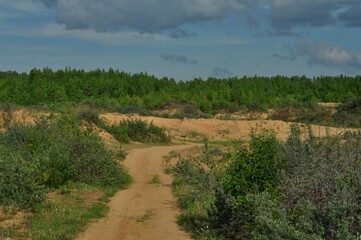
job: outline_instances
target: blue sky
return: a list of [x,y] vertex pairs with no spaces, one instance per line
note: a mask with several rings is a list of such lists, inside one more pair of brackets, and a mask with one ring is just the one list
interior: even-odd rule
[[195,78],[243,76],[305,75],[310,77],[322,75],[361,75],[361,0],[101,0],[0,0],[0,71],[14,70],[21,72],[36,68],[49,67],[55,69],[61,69],[67,67],[89,70],[98,68],[105,69],[112,68],[132,73],[143,72],[160,77],[164,76],[184,80],[189,80]]

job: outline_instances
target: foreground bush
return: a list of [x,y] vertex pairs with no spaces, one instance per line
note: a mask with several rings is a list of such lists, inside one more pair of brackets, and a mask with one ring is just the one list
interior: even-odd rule
[[[190,211],[192,205],[188,204],[181,217],[191,220],[180,222],[182,226],[191,231],[197,237],[215,239],[257,239],[261,240],[282,239],[288,240],[315,239],[358,239],[361,231],[361,133],[347,133],[341,136],[316,139],[311,132],[305,140],[301,139],[300,130],[296,127],[292,127],[291,135],[285,143],[278,142],[272,133],[252,134],[250,144],[238,146],[230,162],[224,166],[221,173],[211,173],[220,181],[215,181],[207,191],[206,198],[198,192],[190,191],[184,191],[178,196],[181,206],[185,205],[183,200],[191,199],[191,203],[198,204],[197,209],[202,209],[201,215],[198,211]],[[176,171],[176,182],[187,182],[187,189],[206,189],[209,185],[204,181],[199,181],[204,165],[191,164],[182,159],[176,169],[186,169],[182,171]]]
[[24,125],[16,124],[10,127],[4,132],[0,134],[0,163],[0,206],[17,205],[20,207],[30,207],[37,203],[42,201],[45,193],[47,189],[57,188],[70,182],[78,182],[106,187],[119,187],[129,182],[129,177],[121,167],[117,161],[113,160],[111,155],[97,136],[86,131],[81,130],[80,126],[75,117],[68,115],[51,119],[45,118],[38,119],[35,125]]

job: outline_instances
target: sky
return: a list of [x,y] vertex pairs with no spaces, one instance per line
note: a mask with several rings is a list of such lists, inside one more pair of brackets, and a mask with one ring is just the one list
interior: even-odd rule
[[160,78],[165,77],[181,80],[214,77],[221,78],[251,76],[268,76],[283,75],[287,76],[304,75],[309,76],[361,75],[361,0],[0,0],[0,71],[10,71],[27,72],[34,68],[48,67],[55,70],[67,67],[87,70],[112,68],[131,73],[145,72]]

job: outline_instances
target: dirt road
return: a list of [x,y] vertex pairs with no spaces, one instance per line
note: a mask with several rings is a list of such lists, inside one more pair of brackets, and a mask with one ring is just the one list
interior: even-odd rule
[[[181,231],[176,223],[175,217],[177,213],[176,200],[172,194],[171,189],[171,184],[172,180],[170,176],[163,173],[162,160],[162,156],[166,155],[172,150],[181,150],[191,147],[183,145],[181,146],[161,146],[132,150],[124,161],[124,165],[129,169],[129,173],[133,178],[133,182],[129,189],[118,192],[111,200],[110,205],[110,211],[108,217],[92,224],[88,227],[87,231],[79,236],[78,240],[116,240],[137,239],[141,240],[170,239],[174,240],[181,239],[192,239],[185,232]],[[160,184],[151,183],[152,178],[157,175],[159,176]]]

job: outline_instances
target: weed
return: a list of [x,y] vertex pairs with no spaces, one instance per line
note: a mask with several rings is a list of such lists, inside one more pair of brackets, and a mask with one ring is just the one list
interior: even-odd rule
[[150,220],[150,219],[156,215],[156,210],[154,209],[150,209],[146,210],[145,214],[142,215],[135,218],[135,221],[138,223],[144,224],[145,223]]
[[150,183],[153,184],[160,184],[161,183],[159,175],[154,175],[151,180]]
[[184,138],[194,139],[199,140],[204,140],[206,138],[205,135],[199,132],[195,131],[189,131],[185,133]]
[[221,129],[216,131],[218,135],[219,134],[223,136],[227,136],[226,135],[230,134],[230,130],[227,128],[223,129]]
[[69,193],[65,195],[53,195],[49,201],[39,206],[38,207],[35,215],[31,216],[29,220],[29,234],[34,240],[67,239],[72,239],[82,230],[83,230],[88,222],[95,218],[100,218],[105,216],[108,210],[108,208],[104,202],[99,202],[95,198],[89,207],[86,198],[89,192],[93,192],[100,191],[100,189],[96,189],[83,185],[79,185],[75,188],[73,187],[69,187]]
[[164,173],[168,175],[172,173],[172,168],[169,167],[164,169]]

